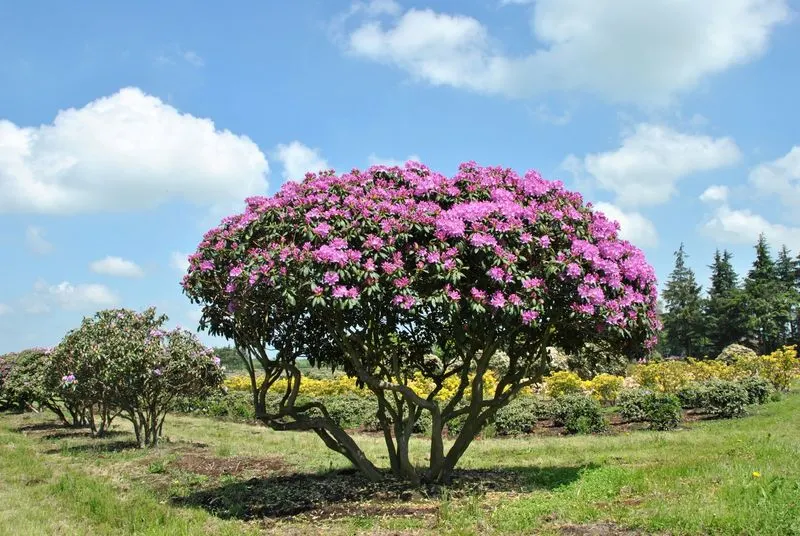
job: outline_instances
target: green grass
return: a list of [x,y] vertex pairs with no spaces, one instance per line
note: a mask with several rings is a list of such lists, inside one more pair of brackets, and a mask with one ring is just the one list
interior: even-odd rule
[[[707,534],[800,535],[800,393],[792,393],[780,401],[752,409],[750,417],[727,421],[705,421],[675,432],[639,432],[606,436],[536,437],[476,440],[460,465],[467,470],[501,469],[514,476],[514,486],[505,486],[501,471],[487,475],[496,488],[477,493],[449,493],[433,498],[417,496],[378,498],[352,490],[357,482],[352,475],[333,473],[315,480],[313,475],[347,467],[342,458],[326,449],[313,434],[273,432],[262,427],[199,418],[170,416],[165,431],[168,440],[154,452],[129,448],[130,437],[121,425],[118,434],[100,441],[64,429],[29,429],[47,419],[40,415],[0,415],[0,534],[119,534],[374,533],[484,534],[507,533],[581,534],[581,530],[608,528],[670,534]],[[322,499],[315,510],[294,517],[242,519],[275,504],[288,508],[318,494]],[[358,441],[373,458],[384,461],[382,439],[363,435]],[[348,495],[358,502],[325,504],[326,493]],[[414,454],[421,463],[426,453],[425,440],[414,441]]]

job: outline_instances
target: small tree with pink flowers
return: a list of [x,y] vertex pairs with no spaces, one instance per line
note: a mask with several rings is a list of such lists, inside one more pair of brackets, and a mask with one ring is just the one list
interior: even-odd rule
[[[315,365],[341,369],[374,394],[393,475],[409,481],[447,482],[461,456],[484,425],[525,387],[538,382],[549,367],[548,345],[572,351],[589,343],[636,357],[654,343],[657,331],[655,275],[640,250],[618,237],[618,225],[583,203],[581,196],[531,171],[522,176],[509,169],[463,164],[452,178],[411,161],[403,167],[374,167],[337,176],[332,172],[308,174],[302,182],[289,182],[273,197],[249,198],[245,213],[227,218],[203,237],[183,283],[186,294],[203,308],[202,326],[211,333],[233,339],[250,373],[253,398],[258,418],[276,430],[312,430],[331,448],[342,454],[372,480],[383,476],[349,435],[333,421],[322,403],[297,403],[303,379],[296,362],[303,357]],[[432,421],[429,461],[424,468],[413,463],[408,449],[413,427],[425,411]],[[280,378],[288,380],[277,409],[265,403],[267,390]],[[501,351],[508,355],[508,363],[490,384],[486,380],[492,356]],[[454,422],[463,423],[449,448],[445,448],[444,431]],[[409,385],[422,376],[432,389],[423,396]],[[437,396],[446,384],[458,386],[448,399]]]

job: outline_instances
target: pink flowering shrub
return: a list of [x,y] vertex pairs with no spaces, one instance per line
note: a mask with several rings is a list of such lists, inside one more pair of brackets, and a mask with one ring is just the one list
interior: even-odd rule
[[132,422],[139,447],[157,445],[166,415],[179,397],[199,397],[208,395],[221,386],[224,375],[219,360],[210,349],[203,346],[194,334],[183,329],[165,330],[166,315],[158,315],[153,307],[140,313],[126,309],[102,310],[93,317],[84,319],[82,325],[68,334],[54,352],[61,390],[80,400],[89,412],[88,421],[95,435],[103,435],[115,417],[119,416]]
[[[523,388],[538,381],[548,369],[547,345],[570,351],[594,342],[634,357],[654,344],[657,331],[655,274],[640,250],[618,237],[618,225],[584,203],[580,195],[531,171],[522,176],[509,169],[483,167],[466,162],[452,178],[432,171],[413,161],[400,168],[374,167],[337,176],[331,172],[307,175],[303,183],[287,182],[274,197],[249,198],[245,212],[227,219],[204,235],[183,283],[186,294],[203,308],[202,327],[234,340],[248,366],[262,365],[268,378],[264,385],[251,384],[258,415],[276,428],[311,429],[369,475],[374,469],[348,437],[326,420],[324,408],[293,405],[301,378],[293,360],[303,356],[315,364],[342,368],[376,395],[394,473],[412,479],[446,480],[467,446],[485,423]],[[417,475],[407,458],[407,432],[425,410],[433,420],[431,464],[425,475]],[[443,408],[435,399],[437,388],[424,400],[406,387],[409,379],[419,372],[439,386],[453,375],[461,380],[458,392]],[[265,414],[262,390],[280,377],[290,379],[279,413]],[[509,366],[494,388],[484,391],[483,378],[493,354],[501,350],[509,356]],[[457,418],[466,422],[450,451],[443,452],[441,428]],[[431,369],[424,358],[435,349],[442,363]]]

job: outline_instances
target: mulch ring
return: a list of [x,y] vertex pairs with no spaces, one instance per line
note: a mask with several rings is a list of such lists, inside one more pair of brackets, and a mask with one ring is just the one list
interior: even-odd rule
[[238,476],[244,474],[259,476],[272,475],[285,472],[290,466],[281,456],[257,457],[238,456],[228,457],[218,457],[206,454],[191,453],[183,455],[169,465],[183,471],[215,478],[225,475],[230,476]]
[[[433,515],[437,511],[442,488],[434,486],[415,488],[405,482],[388,478],[379,482],[371,482],[351,469],[320,474],[279,474],[264,478],[255,478],[197,490],[187,496],[173,497],[173,502],[183,506],[201,507],[219,517],[244,519],[301,517],[316,520],[355,516],[380,516],[393,517]],[[492,470],[462,470],[455,473],[453,481],[447,491],[452,498],[489,492],[522,490],[525,486],[524,477],[512,471]]]
[[605,522],[577,525],[573,524],[560,525],[556,527],[559,532],[566,536],[642,536],[646,533],[622,527],[613,523]]

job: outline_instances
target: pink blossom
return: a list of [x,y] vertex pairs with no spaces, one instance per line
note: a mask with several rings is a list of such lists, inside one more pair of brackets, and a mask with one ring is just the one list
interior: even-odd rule
[[549,236],[545,235],[539,238],[539,240],[540,246],[544,248],[549,248],[551,244],[551,240]]
[[323,237],[326,237],[330,232],[332,228],[328,223],[322,222],[314,228],[314,232],[319,235]]
[[533,321],[539,317],[539,313],[537,311],[529,310],[525,310],[521,312],[521,317],[524,324],[527,325],[531,324]]
[[339,281],[340,277],[336,272],[329,271],[324,274],[323,279],[324,283],[330,286],[335,285]]
[[489,269],[487,273],[491,278],[497,281],[503,281],[507,273],[500,267],[495,266]]
[[506,299],[501,291],[496,291],[492,296],[490,303],[493,307],[498,308],[503,308],[506,303]]

